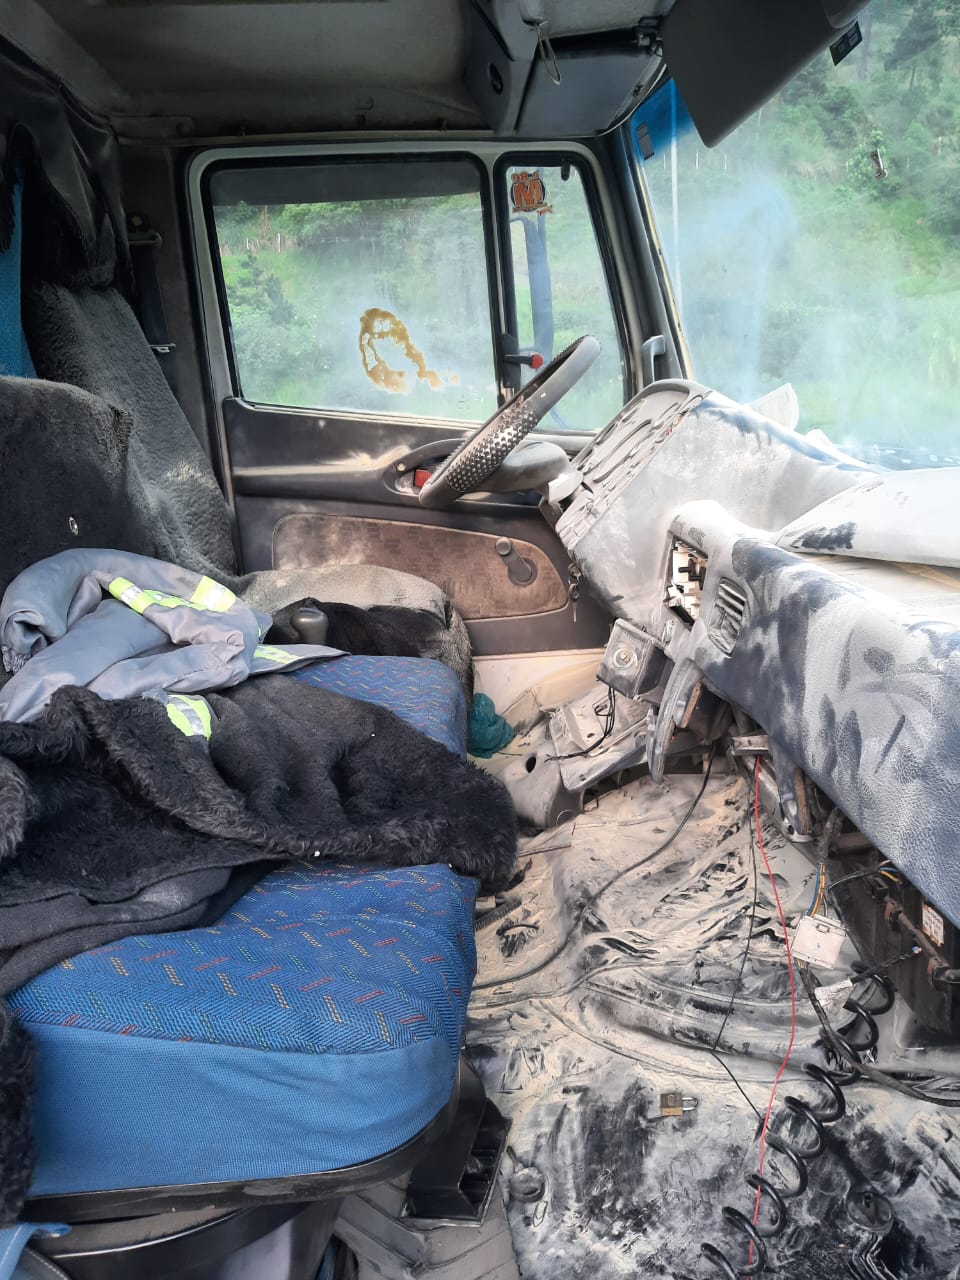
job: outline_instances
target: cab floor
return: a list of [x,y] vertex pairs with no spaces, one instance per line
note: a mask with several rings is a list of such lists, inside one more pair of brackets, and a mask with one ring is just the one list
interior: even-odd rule
[[[602,795],[579,818],[521,843],[522,882],[507,894],[514,907],[478,924],[479,973],[470,1012],[467,1047],[493,1101],[512,1123],[501,1180],[519,1268],[525,1280],[565,1277],[707,1277],[723,1274],[700,1255],[701,1241],[714,1242],[740,1275],[748,1261],[749,1240],[721,1217],[724,1204],[753,1216],[755,1194],[744,1180],[759,1164],[759,1123],[790,1038],[791,996],[783,933],[754,830],[751,787],[720,764],[706,782],[697,774],[673,774],[658,788],[645,777]],[[844,1088],[846,1115],[827,1125],[823,1154],[804,1160],[810,1185],[787,1203],[786,1226],[767,1246],[766,1274],[821,1280],[860,1275],[922,1280],[957,1280],[960,1271],[960,1114],[861,1080]],[[797,1149],[810,1145],[814,1131],[782,1106],[791,1095],[826,1113],[829,1096],[801,1068],[825,1061],[815,1014],[799,981],[796,985],[796,1038],[768,1126]],[[815,863],[764,823],[763,838],[790,930],[812,897]],[[878,1067],[950,1073],[960,1094],[960,1050],[922,1062],[898,1046],[897,1007],[879,1017]],[[774,1184],[792,1190],[797,1177],[788,1160],[767,1147],[766,1172]],[[848,942],[834,972],[817,972],[824,983],[848,976],[858,956]],[[662,1094],[680,1094],[681,1115],[663,1115]],[[864,1204],[876,1214],[873,1229],[864,1229]]]

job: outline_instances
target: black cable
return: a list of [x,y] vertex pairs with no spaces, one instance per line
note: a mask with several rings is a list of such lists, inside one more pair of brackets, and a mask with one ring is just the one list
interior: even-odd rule
[[581,750],[562,755],[552,755],[545,758],[550,761],[560,761],[578,758],[588,755],[598,748],[609,736],[613,730],[616,718],[616,693],[612,687],[608,687],[606,707],[602,709],[594,704],[594,711],[598,716],[603,715],[606,722],[599,738],[589,746]]
[[909,950],[898,955],[871,968],[852,971],[849,976],[850,981],[855,985],[867,980],[878,976],[886,970],[903,961],[912,958],[921,953],[922,949],[918,946],[914,946]]
[[885,861],[878,866],[855,872],[842,877],[838,880],[826,885],[826,892],[832,895],[837,888],[851,881],[866,878],[873,875],[880,875],[884,872],[889,872],[894,875],[898,874],[895,870],[889,871],[892,865],[889,861]]
[[808,966],[800,964],[799,968],[804,987],[831,1049],[842,1061],[870,1080],[916,1100],[946,1107],[960,1107],[960,1098],[948,1098],[930,1094],[898,1080],[887,1073],[861,1060],[835,1031],[816,997],[816,988],[811,981]]
[[583,909],[594,906],[609,889],[627,875],[643,866],[646,862],[664,852],[680,835],[701,800],[709,781],[715,756],[711,746],[702,784],[686,812],[675,829],[667,839],[650,854],[624,868],[613,876],[587,899]]
[[757,1118],[758,1122],[762,1123],[763,1119],[763,1115],[744,1090],[740,1082],[732,1070],[715,1049],[712,1048],[707,1051],[712,1058],[720,1065],[727,1074],[741,1095],[754,1112]]
[[[880,875],[893,866],[888,860],[876,867],[870,868],[849,874],[832,883],[827,879],[824,886],[824,899],[823,906],[832,910],[841,924],[843,920],[841,911],[834,892],[836,888],[849,882]],[[826,864],[824,864],[824,874],[826,878]]]
[[544,969],[560,956],[571,942],[585,915],[615,883],[669,848],[682,832],[702,798],[710,778],[715,754],[711,747],[702,784],[694,798],[674,830],[654,851],[635,863],[629,865],[614,875],[582,903],[562,940],[547,957],[530,968],[518,974],[510,974],[503,977],[473,984],[473,992],[518,981],[535,975]]
[[718,1048],[724,1031],[741,989],[744,971],[751,948],[758,905],[758,872],[752,818],[749,805],[747,816],[753,876],[753,896],[747,940],[742,955],[737,978],[713,1045],[709,1050],[710,1055],[723,1067],[738,1090],[751,1107],[760,1121],[764,1117],[743,1089],[732,1070],[719,1055]]

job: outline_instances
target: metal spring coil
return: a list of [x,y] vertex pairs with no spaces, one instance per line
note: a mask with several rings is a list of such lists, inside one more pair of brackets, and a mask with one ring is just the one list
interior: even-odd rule
[[[860,1073],[852,1066],[844,1069],[805,1063],[804,1071],[827,1090],[828,1099],[818,1107],[788,1095],[782,1101],[784,1110],[806,1123],[813,1136],[803,1147],[788,1141],[778,1133],[768,1132],[765,1145],[781,1156],[793,1173],[792,1185],[778,1188],[766,1177],[758,1173],[750,1173],[745,1180],[769,1211],[765,1222],[759,1217],[756,1225],[746,1214],[731,1206],[724,1206],[721,1211],[725,1221],[745,1235],[753,1249],[747,1261],[735,1267],[725,1253],[709,1242],[701,1244],[701,1254],[728,1280],[739,1280],[761,1274],[767,1265],[767,1242],[780,1236],[786,1230],[789,1214],[788,1201],[803,1194],[809,1183],[809,1164],[823,1154],[827,1138],[826,1126],[838,1121],[846,1114],[846,1103],[842,1088],[858,1079]],[[871,979],[882,992],[882,1001],[866,1006],[860,1000],[848,999],[843,1007],[855,1016],[836,1033],[854,1058],[875,1048],[880,1037],[876,1016],[888,1011],[894,1003],[894,988],[883,976],[875,976]],[[866,1040],[854,1046],[846,1037],[857,1025],[866,1029]]]

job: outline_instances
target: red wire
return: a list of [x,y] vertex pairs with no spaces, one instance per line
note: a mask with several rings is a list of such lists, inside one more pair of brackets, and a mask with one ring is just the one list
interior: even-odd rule
[[[791,1003],[791,1030],[787,1048],[772,1086],[759,1137],[759,1174],[763,1175],[766,1153],[766,1136],[780,1081],[788,1065],[795,1044],[797,1025],[797,1009],[792,950],[785,917],[773,872],[771,868],[763,840],[760,815],[760,783],[761,761],[758,755],[755,772],[754,815],[756,834],[765,869],[771,885],[784,937],[787,958]],[[753,1218],[753,1225],[758,1223],[761,1204],[761,1191],[757,1189]],[[751,1243],[749,1256],[752,1264],[754,1251]]]

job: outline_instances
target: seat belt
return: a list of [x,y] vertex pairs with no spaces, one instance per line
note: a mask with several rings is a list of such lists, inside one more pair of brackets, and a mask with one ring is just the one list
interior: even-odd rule
[[157,357],[165,378],[173,393],[177,394],[175,373],[171,357],[176,348],[170,337],[157,271],[156,254],[162,246],[162,237],[150,227],[142,214],[132,214],[129,219],[131,228],[128,239],[136,293],[136,310],[141,327],[150,346]]
[[56,1224],[16,1223],[6,1227],[0,1227],[0,1280],[20,1280],[31,1274],[36,1274],[25,1269],[30,1260],[25,1264],[23,1259],[24,1249],[34,1234],[60,1236],[70,1231],[68,1226]]

